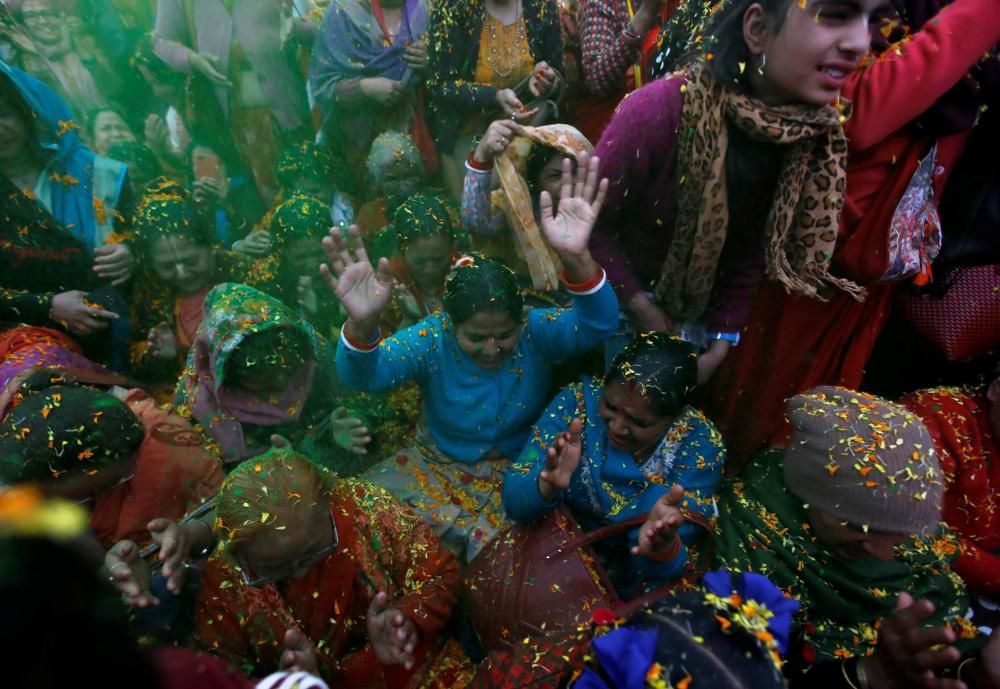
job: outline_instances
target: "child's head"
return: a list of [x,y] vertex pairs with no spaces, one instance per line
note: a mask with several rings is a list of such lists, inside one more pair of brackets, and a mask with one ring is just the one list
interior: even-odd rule
[[416,194],[405,201],[396,211],[393,217],[393,227],[399,243],[399,250],[406,263],[409,273],[420,289],[435,292],[440,290],[451,266],[455,245],[455,228],[451,212],[440,197],[424,194]]
[[211,230],[200,223],[191,205],[189,192],[177,183],[162,177],[151,183],[135,211],[133,225],[140,256],[155,276],[182,295],[196,294],[208,285],[215,272],[215,252]]
[[848,79],[868,53],[871,45],[871,26],[891,10],[889,0],[726,0],[710,18],[702,48],[703,54],[717,80],[754,96],[771,105],[802,103],[819,107],[833,102]]
[[501,262],[476,256],[461,258],[446,279],[444,298],[444,308],[455,328],[455,336],[461,350],[481,367],[490,370],[499,369],[511,356],[519,340],[522,330],[523,297],[513,271]]

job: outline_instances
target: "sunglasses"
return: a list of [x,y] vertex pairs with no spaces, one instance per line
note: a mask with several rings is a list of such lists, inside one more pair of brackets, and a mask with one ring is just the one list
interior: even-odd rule
[[331,511],[328,515],[332,532],[332,543],[328,546],[289,562],[273,572],[267,574],[259,575],[253,571],[243,558],[237,558],[240,569],[240,575],[244,584],[253,587],[261,587],[284,579],[298,571],[309,568],[337,550],[339,546],[339,534]]

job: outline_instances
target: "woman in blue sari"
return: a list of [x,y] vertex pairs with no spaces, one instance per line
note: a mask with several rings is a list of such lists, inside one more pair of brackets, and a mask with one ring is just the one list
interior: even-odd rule
[[519,523],[539,519],[564,503],[585,531],[649,513],[646,523],[630,532],[631,557],[623,562],[609,553],[611,570],[625,589],[642,584],[656,585],[681,576],[689,559],[687,549],[704,535],[699,527],[683,520],[681,509],[711,519],[716,511],[714,498],[719,489],[725,454],[720,434],[702,412],[689,405],[688,398],[697,381],[697,358],[687,344],[655,332],[634,339],[615,359],[602,382],[586,377],[561,391],[539,418],[521,455],[505,477],[502,500],[508,516]]
[[362,169],[371,143],[378,134],[389,129],[412,133],[426,165],[431,171],[436,165],[435,154],[424,119],[422,83],[427,64],[426,32],[428,23],[426,0],[334,0],[327,11],[312,54],[309,78],[310,92],[323,117],[322,131],[333,147],[344,152],[351,169]]
[[[60,328],[83,339],[88,352],[101,359],[109,344],[103,336],[124,306],[113,288],[130,279],[133,263],[128,245],[114,242],[113,233],[125,190],[125,166],[93,154],[80,142],[70,112],[60,98],[43,83],[0,60],[0,320]],[[124,365],[123,348],[114,344],[123,338],[111,339],[112,365]],[[122,319],[112,332],[118,332],[124,323]],[[101,334],[100,341],[89,341]]]

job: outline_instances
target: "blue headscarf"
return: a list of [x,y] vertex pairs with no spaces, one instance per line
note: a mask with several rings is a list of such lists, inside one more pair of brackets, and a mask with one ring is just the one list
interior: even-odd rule
[[126,175],[126,165],[94,154],[80,140],[72,114],[60,96],[44,83],[0,59],[0,72],[11,81],[35,117],[35,135],[41,148],[48,155],[49,166],[46,171],[52,178],[51,212],[53,216],[63,224],[68,231],[83,242],[91,252],[102,243],[111,230]]

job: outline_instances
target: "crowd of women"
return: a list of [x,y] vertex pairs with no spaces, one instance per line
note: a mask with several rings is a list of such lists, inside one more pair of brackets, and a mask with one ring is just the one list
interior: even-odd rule
[[87,0],[0,0],[0,586],[13,687],[85,685],[173,688],[464,687],[926,689],[1000,688],[1000,342],[1000,2],[989,0],[90,0]]

